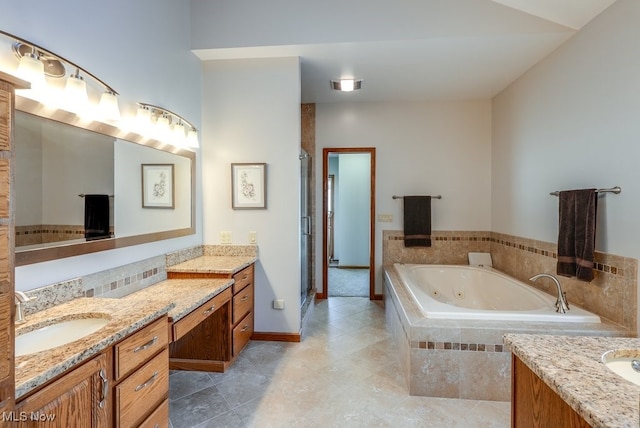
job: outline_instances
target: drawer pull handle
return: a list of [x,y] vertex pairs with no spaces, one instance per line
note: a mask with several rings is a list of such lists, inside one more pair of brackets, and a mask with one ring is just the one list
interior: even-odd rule
[[158,338],[158,336],[154,336],[151,340],[143,345],[139,346],[133,350],[133,353],[136,353],[140,351],[148,349],[150,347],[157,342]]
[[208,315],[213,312],[215,311],[215,305],[212,305],[211,307],[203,312],[204,315]]
[[243,302],[248,300],[250,298],[248,297],[250,296],[246,295],[244,296],[239,300]]
[[158,371],[155,371],[151,377],[145,382],[144,383],[139,385],[135,388],[135,392],[137,392],[153,383],[159,374]]
[[105,370],[104,369],[100,369],[99,374],[100,379],[101,377],[102,384],[101,399],[99,402],[99,406],[101,409],[105,407],[107,399],[108,393],[108,381]]
[[242,329],[241,331],[244,332],[248,330],[249,329],[249,325],[247,324],[245,324]]

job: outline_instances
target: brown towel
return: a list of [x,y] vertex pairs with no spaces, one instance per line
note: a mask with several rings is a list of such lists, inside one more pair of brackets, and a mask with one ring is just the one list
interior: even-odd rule
[[583,281],[590,282],[593,278],[593,272],[596,230],[597,198],[597,189],[580,189],[582,190],[563,191],[559,193],[559,224],[557,275],[574,276]]
[[404,196],[404,247],[431,247],[431,196]]

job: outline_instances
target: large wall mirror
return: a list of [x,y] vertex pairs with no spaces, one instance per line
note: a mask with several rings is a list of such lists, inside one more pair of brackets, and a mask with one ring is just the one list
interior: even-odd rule
[[14,135],[15,169],[14,186],[16,267],[28,264],[193,234],[195,230],[194,196],[195,170],[195,154],[190,151],[166,147],[153,141],[142,142],[138,134],[129,134],[124,139],[116,128],[102,124],[87,124],[80,126],[70,117],[44,118],[30,103],[18,104],[15,118]]

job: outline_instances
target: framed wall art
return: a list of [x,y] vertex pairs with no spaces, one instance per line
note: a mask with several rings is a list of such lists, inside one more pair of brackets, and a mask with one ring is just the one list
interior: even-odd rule
[[231,163],[232,185],[232,209],[266,209],[266,163]]
[[142,170],[142,208],[159,208],[174,209],[175,205],[174,184],[174,164],[141,164]]

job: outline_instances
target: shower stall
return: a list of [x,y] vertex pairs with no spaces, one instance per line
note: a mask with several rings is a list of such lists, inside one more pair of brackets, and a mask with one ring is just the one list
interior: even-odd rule
[[311,272],[311,234],[312,232],[310,186],[311,186],[311,176],[310,172],[311,162],[311,156],[305,151],[301,149],[300,160],[300,173],[301,175],[300,186],[300,247],[301,279],[301,289],[300,287],[301,299],[300,304],[303,306],[312,287]]

